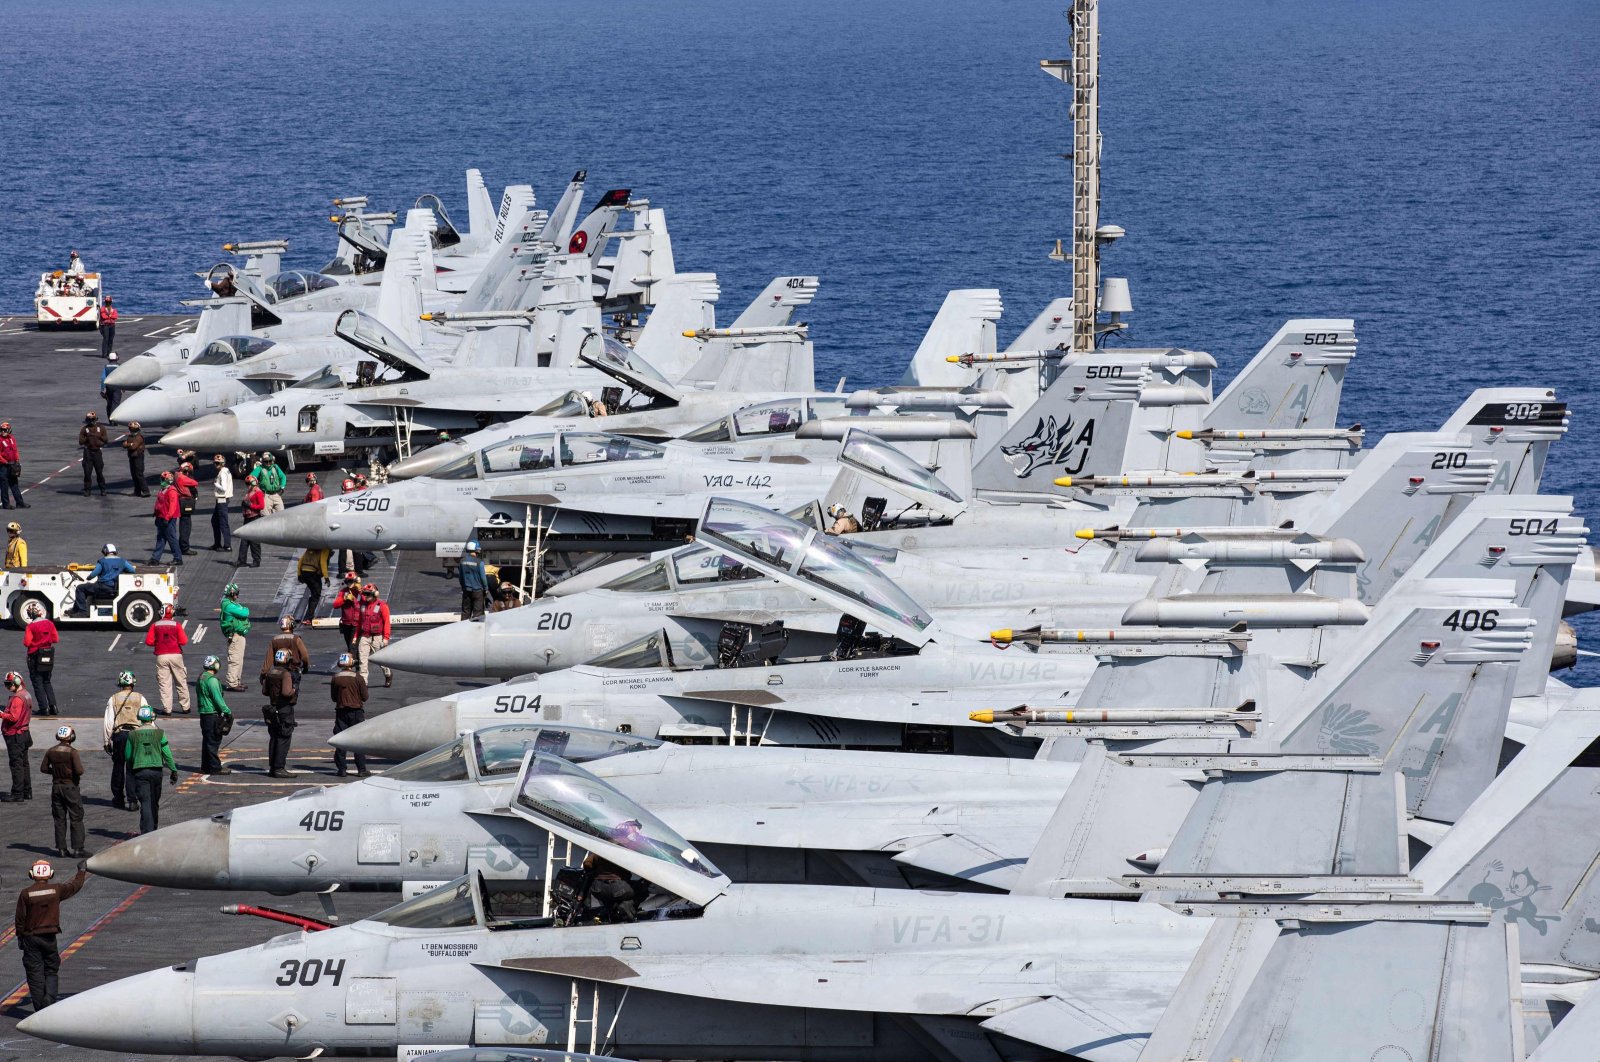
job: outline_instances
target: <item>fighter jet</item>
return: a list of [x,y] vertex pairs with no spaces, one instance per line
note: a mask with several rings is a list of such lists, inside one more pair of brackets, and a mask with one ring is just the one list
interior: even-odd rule
[[[510,1000],[522,1004],[534,1030],[566,1020],[574,998],[590,1001],[621,1052],[676,1057],[686,1047],[662,1030],[669,1014],[719,1029],[718,1052],[728,1057],[773,1057],[772,1026],[796,1007],[833,1011],[830,1023],[857,1022],[873,1058],[910,1056],[920,1049],[897,1039],[907,1026],[999,1034],[1022,1058],[1043,1050],[1092,1058],[1123,1057],[1105,1046],[1152,1033],[1210,929],[1194,908],[1058,898],[1054,887],[986,897],[798,885],[736,885],[680,833],[582,767],[530,750],[513,805],[534,823],[618,868],[616,881],[640,881],[623,899],[604,901],[571,872],[557,875],[553,920],[524,887],[471,874],[365,921],[130,978],[73,997],[25,1021],[23,1031],[91,1048],[112,1042],[102,1028],[113,1020],[120,1050],[240,1054],[381,1051],[413,1043],[483,1043],[490,1034],[480,1016]],[[1482,644],[1481,634],[1442,629],[1433,663],[1455,676],[1482,672],[1459,647]],[[1409,699],[1398,697],[1374,703],[1371,724],[1378,735],[1417,730]],[[1278,755],[1293,754],[1339,706],[1323,701],[1288,731]],[[427,1029],[407,1018],[424,999],[430,1003]],[[228,1008],[204,1005],[217,992],[229,992]],[[870,968],[870,979],[840,973],[854,964]],[[1418,669],[1405,686],[1429,682]]]
[[[1076,764],[957,756],[922,757],[859,751],[682,746],[632,735],[542,723],[513,723],[478,729],[372,778],[174,825],[93,856],[91,872],[119,879],[176,888],[261,889],[276,893],[375,888],[411,890],[476,871],[497,878],[544,881],[549,858],[549,835],[522,817],[515,801],[529,748],[575,762],[660,816],[684,836],[707,849],[737,880],[902,887],[912,884],[998,883],[1027,857],[1076,769]],[[926,849],[967,854],[964,874],[917,873]]]
[[859,554],[848,544],[753,502],[713,497],[698,525],[701,542],[727,554],[687,552],[674,556],[670,576],[664,563],[599,588],[431,630],[391,644],[373,658],[388,666],[434,673],[511,676],[587,662],[621,645],[661,633],[669,657],[684,666],[700,666],[718,659],[718,640],[726,623],[765,624],[781,621],[786,640],[774,657],[816,657],[837,649],[839,617],[866,604],[879,606],[879,633],[911,647],[922,646],[939,632],[950,641],[981,641],[1005,616],[1024,611],[1046,622],[1098,627],[1114,625],[1126,607],[1149,591],[1147,577],[1040,571],[1022,573],[962,568],[895,551]]
[[[323,339],[331,335],[338,316],[349,309],[375,308],[381,297],[371,285],[341,293],[337,307],[324,292],[337,283],[328,277],[314,282],[297,273],[280,285],[241,276],[231,284],[236,295],[226,300],[214,298],[200,303],[201,317],[195,332],[163,340],[150,350],[119,365],[107,382],[126,391],[147,386],[178,370],[212,340],[229,335],[249,335],[279,341],[304,338]],[[501,260],[508,243],[523,234],[523,251],[564,252],[576,241],[600,254],[619,217],[629,209],[627,189],[610,190],[575,232],[572,227],[582,191],[581,172],[549,216],[533,210],[533,193],[526,185],[508,189],[495,230],[480,252],[486,264],[460,294],[440,294],[437,283],[439,273],[432,245],[438,223],[430,209],[415,210],[408,215],[427,227],[428,244],[422,251],[424,302],[436,309],[452,308],[472,310],[499,307],[503,304],[487,300],[493,292],[514,293],[515,274]],[[206,311],[222,300],[249,312],[229,311],[224,327],[207,330]],[[525,230],[537,233],[537,249],[526,240]],[[348,304],[358,290],[362,293],[358,302]],[[277,293],[280,286],[286,295],[281,304]],[[520,308],[520,301],[503,305]]]

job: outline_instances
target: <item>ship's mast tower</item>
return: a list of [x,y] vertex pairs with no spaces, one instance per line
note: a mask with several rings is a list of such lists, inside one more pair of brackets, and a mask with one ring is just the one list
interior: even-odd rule
[[1125,327],[1119,315],[1132,309],[1127,303],[1126,281],[1115,278],[1104,309],[1114,315],[1110,325],[1098,325],[1100,248],[1125,234],[1119,226],[1099,224],[1101,137],[1098,122],[1098,91],[1099,57],[1098,0],[1073,0],[1068,15],[1072,48],[1071,58],[1041,60],[1042,69],[1070,86],[1072,94],[1073,229],[1070,256],[1058,241],[1052,258],[1071,261],[1073,293],[1073,352],[1093,350],[1102,334]]

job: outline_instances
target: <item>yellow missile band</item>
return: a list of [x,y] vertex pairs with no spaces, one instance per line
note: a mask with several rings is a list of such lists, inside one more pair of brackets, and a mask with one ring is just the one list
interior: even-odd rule
[[222,245],[222,249],[227,252],[232,252],[235,245],[231,243],[226,243]]
[[1013,633],[1012,629],[1001,629],[992,631],[990,637],[993,642],[1010,643],[1013,638]]
[[1095,530],[1091,529],[1080,529],[1073,534],[1075,538],[1086,540],[1093,540],[1096,536]]
[[434,314],[430,312],[420,314],[419,319],[425,321],[430,321],[434,319]]
[[995,714],[993,710],[983,710],[969,713],[969,720],[982,723],[993,723]]
[[1191,430],[1181,430],[1175,433],[1177,438],[1191,440],[1195,437],[1195,433]]
[[945,362],[955,364],[960,363],[961,359],[961,356],[957,355],[946,356]]
[[684,330],[681,335],[686,338],[696,338],[697,334],[696,330]]
[[1071,476],[1057,478],[1053,481],[1054,485],[1061,487],[1071,487],[1073,484],[1073,480]]

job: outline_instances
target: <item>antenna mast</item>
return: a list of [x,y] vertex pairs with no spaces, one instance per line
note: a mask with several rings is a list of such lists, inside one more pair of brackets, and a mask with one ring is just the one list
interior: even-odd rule
[[1073,225],[1071,253],[1065,253],[1059,240],[1052,258],[1071,261],[1073,302],[1073,352],[1084,352],[1096,348],[1098,335],[1106,329],[1097,328],[1100,247],[1124,234],[1120,227],[1108,226],[1102,232],[1099,223],[1101,138],[1098,123],[1098,87],[1099,59],[1098,0],[1073,0],[1068,15],[1072,48],[1071,59],[1041,60],[1041,69],[1071,86],[1073,129]]

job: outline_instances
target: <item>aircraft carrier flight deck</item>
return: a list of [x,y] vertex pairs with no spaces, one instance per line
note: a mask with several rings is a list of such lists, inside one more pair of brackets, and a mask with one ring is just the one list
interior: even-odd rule
[[[303,608],[303,590],[295,575],[296,551],[264,545],[260,568],[238,568],[235,553],[213,552],[205,485],[194,520],[193,555],[178,572],[178,603],[191,641],[185,658],[192,684],[206,654],[225,652],[216,612],[224,585],[237,581],[253,622],[245,671],[246,692],[227,695],[238,721],[223,745],[231,776],[200,775],[198,715],[157,719],[168,735],[181,772],[178,786],[165,785],[161,807],[162,825],[208,816],[314,785],[337,783],[327,739],[334,723],[327,681],[343,643],[336,629],[301,628],[314,662],[301,696],[289,781],[267,777],[266,733],[254,677],[279,616]],[[27,509],[3,514],[21,523],[33,565],[92,563],[108,541],[137,566],[148,560],[153,539],[152,499],[133,496],[118,425],[107,425],[112,441],[105,451],[108,495],[83,497],[77,431],[87,410],[106,416],[99,390],[100,340],[96,331],[40,332],[24,317],[0,317],[0,359],[7,381],[0,419],[10,420],[20,444]],[[251,917],[227,917],[218,910],[225,904],[249,902],[319,918],[325,914],[316,896],[268,897],[258,893],[151,889],[91,875],[82,892],[62,905],[62,993],[69,994],[133,973],[267,940],[289,927]],[[132,669],[146,698],[157,701],[154,661],[141,636],[109,627],[63,627],[54,678],[61,717],[34,717],[33,768],[61,722],[75,726],[86,772],[82,787],[89,852],[100,852],[137,831],[138,814],[112,807],[109,758],[100,750],[101,717],[120,670]],[[57,881],[72,877],[75,861],[55,856],[47,776],[36,776],[31,802],[0,804],[0,884],[8,900],[26,883],[29,864],[44,856],[57,866]],[[396,613],[454,609],[460,593],[430,554],[384,554],[368,574]],[[0,1060],[119,1058],[120,1054],[58,1045],[16,1033],[16,1023],[30,1012],[9,916],[0,929],[0,944],[12,958],[0,983]],[[190,318],[124,313],[118,326],[117,351],[123,361],[191,324]],[[375,672],[368,715],[469,684],[399,672],[388,690]],[[338,896],[334,908],[346,922],[392,904],[397,896],[371,893]],[[4,633],[0,669],[26,672],[20,630]],[[174,464],[171,452],[152,447],[146,472],[153,479]],[[337,492],[341,471],[331,464],[314,468],[327,491]],[[285,492],[290,504],[304,494],[303,467]],[[329,616],[330,587],[317,614]]]

